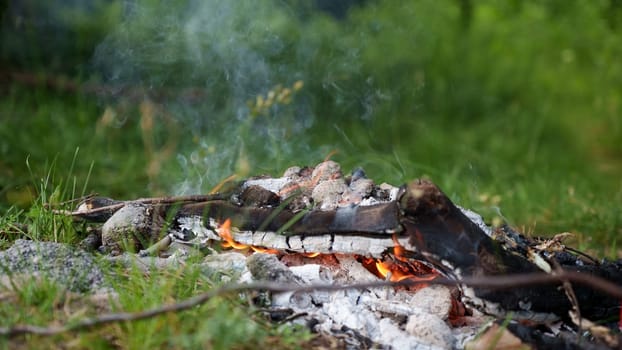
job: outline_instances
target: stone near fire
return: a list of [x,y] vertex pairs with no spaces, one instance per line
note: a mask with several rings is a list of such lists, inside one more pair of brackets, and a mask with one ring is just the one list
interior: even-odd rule
[[362,178],[351,181],[347,191],[343,195],[342,201],[349,204],[357,204],[363,199],[367,197],[371,196],[374,187],[374,183],[371,179]]
[[358,261],[351,255],[345,254],[335,254],[335,256],[338,260],[340,264],[340,269],[335,272],[335,279],[337,279],[342,283],[356,283],[373,282],[378,280],[378,278],[368,270]]
[[224,252],[214,255],[207,255],[204,259],[201,265],[206,272],[211,275],[213,273],[221,273],[241,276],[248,271],[247,265],[247,259],[245,255],[237,252]]
[[340,165],[338,163],[329,160],[321,163],[316,166],[312,172],[311,177],[315,183],[320,183],[329,180],[339,179],[344,177],[343,176]]
[[340,179],[328,180],[318,183],[312,191],[312,197],[315,205],[323,210],[331,210],[337,208],[342,198],[342,194],[348,190],[348,188],[343,178],[338,178]]
[[[247,266],[254,280],[259,281],[271,281],[286,284],[303,284],[302,279],[297,276],[273,254],[255,253],[247,258]],[[295,306],[301,309],[307,309],[313,305],[311,297],[308,293],[301,293],[286,292],[282,293],[274,293],[272,296],[272,306],[286,307]]]
[[289,178],[293,178],[301,176],[299,175],[302,167],[297,166],[293,166],[285,170],[282,177]]
[[417,303],[417,307],[430,314],[434,315],[443,320],[447,320],[450,311],[452,307],[452,297],[450,289],[446,286],[438,285],[431,285],[417,291],[414,297]]
[[313,168],[307,167],[293,166],[285,170],[283,176],[284,178],[288,178],[292,181],[301,181],[310,178],[313,171]]
[[112,255],[117,255],[124,251],[132,251],[136,252],[141,249],[149,247],[151,243],[157,241],[158,235],[162,226],[162,220],[154,211],[152,207],[142,204],[128,204],[119,210],[106,221],[102,227],[102,246],[104,250],[110,251]]
[[409,317],[405,328],[407,332],[423,341],[423,343],[443,349],[450,349],[454,343],[454,338],[451,330],[445,321],[432,314],[419,310],[415,309]]
[[294,275],[292,271],[280,261],[278,259],[276,255],[272,254],[259,253],[255,253],[246,259],[246,264],[254,279],[258,281],[271,281],[285,283],[300,283],[302,281]]

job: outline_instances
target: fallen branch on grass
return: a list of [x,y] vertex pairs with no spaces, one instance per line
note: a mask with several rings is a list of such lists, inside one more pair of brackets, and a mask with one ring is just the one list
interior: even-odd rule
[[129,204],[169,205],[198,202],[202,202],[226,199],[226,195],[215,193],[216,194],[198,195],[174,196],[146,198],[124,201],[115,200],[104,197],[87,197],[78,207],[75,211],[56,209],[51,211],[56,214],[65,215],[95,221],[105,221],[118,210]]
[[137,312],[111,313],[73,323],[69,323],[59,326],[50,326],[44,327],[32,325],[19,325],[11,327],[0,327],[0,336],[13,337],[26,334],[32,334],[44,336],[56,335],[61,333],[87,330],[97,326],[120,322],[128,322],[151,318],[163,314],[187,310],[204,303],[215,297],[233,293],[257,290],[263,290],[273,292],[300,292],[323,291],[336,291],[350,289],[361,289],[404,286],[412,286],[420,284],[435,284],[451,286],[458,285],[466,285],[472,287],[486,288],[498,290],[537,285],[568,282],[586,285],[622,300],[622,287],[604,279],[586,274],[569,271],[556,271],[556,274],[533,273],[501,276],[475,277],[466,277],[459,280],[454,280],[440,277],[432,281],[410,280],[405,280],[398,282],[383,281],[345,285],[329,285],[325,284],[297,285],[268,282],[260,282],[245,284],[228,284],[174,304],[167,305]]

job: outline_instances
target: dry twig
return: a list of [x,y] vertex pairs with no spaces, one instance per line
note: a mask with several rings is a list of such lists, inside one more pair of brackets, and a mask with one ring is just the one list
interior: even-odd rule
[[225,199],[225,195],[218,193],[202,195],[173,196],[167,197],[140,198],[140,199],[124,201],[120,201],[114,204],[99,207],[84,209],[82,208],[74,211],[62,210],[53,210],[53,213],[78,217],[90,215],[109,211],[112,212],[120,209],[129,204],[150,204],[155,205],[200,202]]

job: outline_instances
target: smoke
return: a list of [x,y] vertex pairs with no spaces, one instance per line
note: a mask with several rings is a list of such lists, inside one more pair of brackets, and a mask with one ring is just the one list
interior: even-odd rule
[[[116,87],[114,99],[128,97],[130,91],[139,91],[140,98],[152,101],[166,109],[183,129],[177,160],[184,180],[172,190],[179,193],[205,191],[232,173],[245,174],[250,167],[273,171],[291,165],[282,163],[298,154],[303,162],[324,151],[311,152],[305,141],[305,132],[315,121],[308,99],[303,93],[296,94],[291,87],[298,81],[304,81],[306,76],[288,56],[297,51],[296,32],[298,19],[270,1],[260,0],[220,1],[216,0],[196,0],[192,1],[128,1],[124,3],[124,20],[97,48],[93,60],[93,68],[105,82]],[[272,103],[260,113],[255,113],[259,95],[264,103],[269,97],[273,95]],[[292,97],[277,101],[275,95],[289,88]]]

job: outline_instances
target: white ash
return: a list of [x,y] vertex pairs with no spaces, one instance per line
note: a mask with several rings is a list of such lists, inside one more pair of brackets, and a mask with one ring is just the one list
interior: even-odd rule
[[384,293],[375,292],[375,296],[379,299],[368,300],[367,303],[373,306],[374,310],[386,314],[390,314],[396,316],[402,316],[407,317],[416,311],[420,313],[432,315],[441,320],[447,320],[452,306],[451,292],[448,287],[437,285],[433,285],[421,289],[413,293],[413,292],[403,289],[394,290],[393,288],[386,288],[382,290]]
[[325,268],[318,264],[307,264],[303,265],[289,267],[293,274],[299,278],[306,283],[317,283],[324,282],[330,278]]
[[412,314],[408,317],[408,321],[405,327],[407,332],[422,339],[425,344],[442,349],[446,349],[451,348],[455,340],[449,327],[442,319],[434,315],[414,309]]
[[389,201],[394,201],[398,199],[399,191],[400,193],[400,188],[386,183],[382,183],[379,187],[380,189],[384,191],[388,191],[389,195]]
[[439,346],[433,343],[421,343],[426,340],[416,335],[412,335],[407,333],[405,334],[401,327],[397,326],[395,323],[388,319],[381,319],[379,322],[379,327],[383,337],[389,340],[389,344],[382,344],[390,346],[393,349],[402,349],[425,350],[442,350],[451,348],[451,346],[447,347]]
[[[290,307],[297,313],[305,313],[309,316],[294,322],[305,323],[312,319],[317,321],[315,331],[331,334],[344,327],[355,331],[384,348],[405,349],[439,349],[451,347],[453,340],[452,331],[443,320],[447,318],[448,309],[441,315],[430,313],[416,305],[431,303],[425,298],[434,298],[433,293],[437,292],[440,299],[447,298],[450,294],[446,287],[438,286],[429,292],[420,294],[391,288],[367,289],[351,289],[331,292],[323,291],[299,293],[274,293],[271,305],[276,308]],[[300,284],[319,283],[348,284],[379,279],[367,270],[350,255],[337,255],[341,268],[334,271],[316,264],[311,264],[289,268],[280,262],[275,255],[263,254],[253,254],[248,260],[249,269],[256,280],[270,280],[285,283],[296,283]],[[413,315],[419,320],[427,318],[431,321],[424,327],[406,326],[405,321]]]
[[[300,284],[304,284],[304,280],[293,273],[289,268],[279,261],[276,255],[270,254],[256,253],[247,258],[247,266],[253,278],[258,281],[269,281],[280,282],[284,284],[295,283]],[[312,296],[308,293],[283,292],[283,293],[273,293],[272,305],[276,307],[289,307],[293,305],[302,310],[309,308],[312,304]]]

